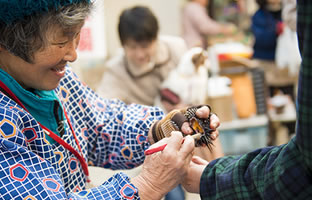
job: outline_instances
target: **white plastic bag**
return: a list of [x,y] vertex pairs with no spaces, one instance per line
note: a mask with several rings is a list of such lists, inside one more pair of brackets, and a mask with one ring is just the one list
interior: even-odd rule
[[287,67],[290,74],[294,75],[298,72],[301,61],[301,58],[299,50],[297,36],[296,32],[292,31],[288,26],[285,26],[282,34],[278,37],[276,50],[275,61],[277,66],[282,69]]

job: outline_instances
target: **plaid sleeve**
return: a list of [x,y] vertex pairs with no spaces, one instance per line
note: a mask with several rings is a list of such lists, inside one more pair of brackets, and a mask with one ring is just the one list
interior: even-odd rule
[[312,170],[312,110],[312,92],[311,88],[312,82],[312,1],[306,0],[299,0],[297,5],[298,11],[298,27],[299,45],[302,57],[302,63],[300,73],[298,88],[297,109],[297,142],[298,146],[302,154],[305,158],[304,161],[309,169]]
[[202,199],[287,199],[308,199],[312,194],[311,173],[305,169],[307,168],[303,163],[303,158],[293,139],[288,144],[277,147],[270,147],[259,149],[241,156],[233,156],[221,158],[210,163],[202,174],[200,186],[200,194]]
[[297,104],[297,119],[296,136],[284,145],[276,147],[269,147],[257,150],[241,156],[224,157],[214,161],[209,164],[204,171],[201,178],[200,189],[201,198],[204,199],[310,199],[312,195],[312,136],[311,132],[312,128],[312,92],[311,88],[312,74],[312,35],[311,30],[312,26],[312,1],[308,0],[298,0],[298,26],[299,46],[301,51],[302,59],[302,63],[300,71]]

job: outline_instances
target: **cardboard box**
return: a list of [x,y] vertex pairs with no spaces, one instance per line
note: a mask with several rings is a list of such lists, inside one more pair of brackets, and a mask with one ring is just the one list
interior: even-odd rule
[[227,67],[223,67],[220,73],[223,76],[225,76],[231,79],[231,87],[233,90],[233,98],[237,115],[240,118],[247,118],[252,116],[256,114],[257,113],[257,109],[254,89],[253,86],[252,78],[252,74],[249,72],[248,67],[244,66],[225,66]]
[[207,100],[207,104],[210,105],[213,113],[216,113],[220,120],[220,122],[223,122],[232,121],[234,117],[233,116],[233,100],[232,95],[229,95],[227,96],[208,97]]

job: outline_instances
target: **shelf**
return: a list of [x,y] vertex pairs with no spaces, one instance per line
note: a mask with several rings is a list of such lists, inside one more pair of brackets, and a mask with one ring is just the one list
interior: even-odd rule
[[220,125],[219,129],[220,131],[224,130],[241,129],[247,128],[254,127],[264,126],[268,124],[268,117],[265,115],[258,115],[244,119],[235,119],[231,121],[227,122],[222,122]]

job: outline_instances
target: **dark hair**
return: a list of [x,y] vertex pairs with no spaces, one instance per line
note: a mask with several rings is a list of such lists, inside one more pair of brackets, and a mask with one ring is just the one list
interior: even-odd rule
[[135,7],[124,10],[120,15],[118,27],[119,37],[122,45],[126,44],[125,43],[128,39],[132,39],[136,41],[136,42],[151,41],[156,39],[157,37],[158,31],[159,29],[158,22],[155,16],[149,8],[142,6],[135,6]]
[[267,4],[267,0],[256,0],[256,1],[260,8],[264,8]]

